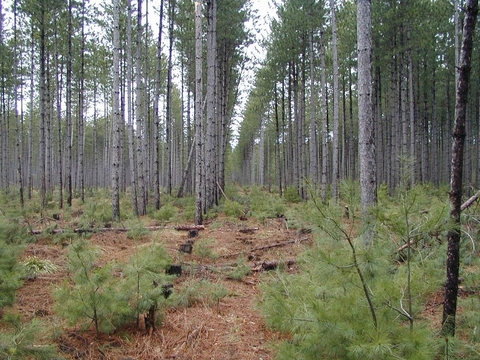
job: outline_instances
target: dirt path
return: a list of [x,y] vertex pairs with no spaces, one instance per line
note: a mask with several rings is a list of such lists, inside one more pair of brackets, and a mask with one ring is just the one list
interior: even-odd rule
[[[59,268],[58,272],[27,281],[19,291],[14,309],[26,320],[40,316],[57,336],[56,340],[62,355],[68,359],[203,359],[228,360],[271,359],[275,356],[272,343],[280,339],[280,335],[267,329],[258,309],[259,293],[258,284],[265,271],[254,271],[240,281],[228,279],[224,273],[211,270],[224,267],[234,262],[240,254],[247,260],[246,264],[258,270],[263,262],[294,259],[308,243],[306,235],[296,231],[285,229],[283,219],[271,219],[262,224],[249,221],[237,221],[217,219],[200,231],[194,245],[202,241],[208,244],[215,256],[199,256],[195,251],[191,254],[179,252],[179,246],[190,238],[187,232],[177,231],[170,227],[163,230],[152,232],[140,240],[140,246],[146,246],[153,241],[161,242],[166,246],[175,263],[188,265],[195,270],[183,274],[173,285],[176,289],[186,282],[206,280],[226,287],[229,294],[214,305],[200,303],[188,308],[169,308],[160,327],[153,334],[146,334],[144,329],[131,326],[120,329],[113,334],[96,337],[93,332],[65,328],[53,308],[54,302],[51,296],[52,288],[68,277],[65,256],[68,250],[68,244],[55,244],[48,238],[29,245],[24,257],[32,255],[53,261]],[[89,240],[103,250],[103,261],[126,261],[139,242],[127,238],[126,232],[103,232],[92,235]],[[290,242],[281,246],[267,246]],[[290,271],[297,270],[293,264]]]

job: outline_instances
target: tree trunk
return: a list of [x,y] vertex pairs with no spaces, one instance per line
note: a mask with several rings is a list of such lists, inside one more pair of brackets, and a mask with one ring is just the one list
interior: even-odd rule
[[323,202],[326,202],[327,196],[327,185],[328,161],[329,157],[328,150],[328,130],[327,107],[326,75],[325,54],[325,47],[324,34],[322,30],[321,35],[320,51],[321,73],[321,80],[320,84],[321,88],[320,92],[321,94],[321,103],[320,110],[321,108],[322,130],[322,159],[321,182],[321,197]]
[[128,0],[127,5],[127,44],[126,59],[127,63],[126,84],[127,110],[128,140],[129,163],[131,182],[131,197],[133,212],[135,216],[139,216],[137,193],[138,193],[137,172],[137,168],[135,158],[135,138],[133,120],[133,109],[132,105],[133,95],[132,89],[133,77],[132,71],[133,67],[132,50],[132,26],[131,22],[132,12],[131,0]]
[[113,122],[112,131],[113,135],[112,144],[112,171],[111,176],[112,198],[112,221],[120,221],[120,200],[119,188],[120,168],[121,132],[120,125],[121,121],[120,104],[120,54],[121,50],[120,45],[120,0],[114,0],[114,5],[113,14],[114,18],[113,49],[113,116]]
[[72,14],[72,6],[73,8],[72,0],[70,0],[68,6],[69,7],[68,14],[68,48],[66,80],[66,125],[65,129],[66,137],[66,165],[65,163],[66,171],[66,182],[67,204],[70,208],[72,205],[72,190],[73,192],[72,185],[72,64],[73,60],[72,51],[72,39],[73,35]]
[[451,164],[450,197],[450,218],[455,227],[447,233],[448,241],[446,275],[447,278],[445,287],[444,304],[442,324],[442,331],[444,335],[455,336],[455,321],[457,305],[457,300],[459,280],[460,250],[461,225],[460,221],[463,180],[462,178],[465,137],[465,123],[467,106],[469,81],[471,66],[471,60],[476,19],[478,12],[478,0],[467,0],[466,5],[466,14],[463,32],[463,42],[460,57],[458,82],[457,83],[455,114],[455,125],[453,133],[452,159]]
[[167,167],[167,194],[171,195],[172,190],[173,162],[173,127],[172,104],[172,90],[173,86],[172,82],[173,60],[173,47],[174,35],[173,31],[174,25],[174,0],[169,0],[169,47],[168,64],[167,85],[166,124],[166,145]]
[[155,209],[160,209],[160,173],[159,150],[159,141],[160,121],[159,114],[160,110],[159,106],[160,102],[161,82],[161,68],[162,46],[163,17],[164,5],[164,0],[160,0],[160,7],[159,24],[158,33],[157,50],[156,59],[155,86],[154,107],[154,146],[153,150],[154,162],[154,187]]
[[196,201],[195,224],[197,225],[201,225],[203,221],[203,206],[202,202],[203,194],[203,184],[202,180],[203,168],[203,128],[202,124],[203,120],[203,113],[202,100],[203,94],[202,85],[202,69],[203,63],[202,58],[203,54],[202,39],[202,8],[200,2],[195,2],[195,69],[196,73],[195,82],[195,149],[196,153],[195,190]]
[[[317,133],[316,110],[315,74],[314,47],[313,30],[311,30],[309,34],[309,49],[310,71],[310,108],[309,147],[310,157],[309,178],[315,188],[318,180],[318,161],[317,150],[318,146]],[[276,115],[276,120],[277,140],[278,138],[278,115]],[[275,104],[276,107],[276,101]]]
[[[20,122],[23,124],[23,113],[19,116],[18,106],[18,102],[15,101],[14,109],[15,117],[15,141],[17,164],[18,179],[19,191],[19,196],[20,202],[22,209],[24,206],[24,191],[23,182],[22,159],[22,145],[20,127]],[[14,22],[13,28],[14,36],[14,47],[13,51],[14,55],[13,65],[14,99],[18,99],[18,93],[17,95],[19,81],[18,80],[18,75],[17,70],[20,66],[18,63],[18,53],[17,28],[17,2],[18,1],[14,0],[14,6],[13,10]],[[2,12],[2,7],[0,3],[0,17],[2,17],[1,10]],[[2,31],[2,25],[0,25],[0,31]],[[4,45],[1,43],[4,41],[0,41],[0,45]],[[22,117],[22,121],[20,121],[20,117]],[[4,21],[0,20],[0,23]],[[23,99],[23,96],[20,98]],[[19,83],[23,86],[23,84]]]
[[78,142],[77,146],[78,154],[78,173],[80,196],[83,203],[85,200],[85,170],[84,165],[85,131],[84,111],[85,75],[85,13],[85,0],[82,1],[81,30],[81,52],[80,56],[81,60],[80,75],[79,102],[78,123]]
[[333,67],[333,142],[332,187],[332,198],[338,202],[340,194],[339,187],[340,176],[339,169],[339,138],[340,134],[339,129],[339,106],[338,65],[337,38],[336,17],[335,0],[330,0],[332,35]]
[[40,116],[39,152],[40,180],[40,185],[41,205],[43,211],[46,206],[46,190],[47,192],[46,183],[46,106],[46,38],[45,30],[46,25],[45,22],[46,20],[45,11],[42,7],[40,22],[40,79],[39,77],[40,85],[39,97],[40,105]]
[[144,167],[147,166],[146,161],[146,155],[143,150],[143,144],[147,135],[145,131],[146,119],[146,110],[143,105],[143,97],[145,96],[145,92],[144,88],[145,84],[142,78],[143,73],[142,68],[142,35],[143,31],[142,20],[142,0],[138,0],[137,11],[136,56],[135,60],[136,80],[135,110],[136,122],[136,151],[137,155],[136,157],[138,186],[138,216],[146,215],[147,202],[146,195],[146,180],[144,174]]
[[370,211],[370,207],[376,203],[377,199],[376,169],[375,156],[375,131],[372,95],[373,90],[372,83],[372,56],[371,15],[371,0],[357,0],[357,7],[358,69],[358,93],[359,143],[360,177],[362,215],[365,227],[364,240],[368,247],[372,241],[372,232],[369,225]]

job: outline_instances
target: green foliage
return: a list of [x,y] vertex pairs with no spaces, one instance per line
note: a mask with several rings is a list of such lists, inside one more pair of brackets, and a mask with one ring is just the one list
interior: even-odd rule
[[178,217],[186,221],[193,221],[195,214],[195,198],[192,196],[188,196],[190,197],[174,198],[172,200],[174,205],[177,207],[178,211]]
[[14,315],[9,314],[3,317],[3,323],[7,326],[6,331],[2,331],[0,339],[0,359],[19,360],[27,359],[48,360],[59,358],[56,353],[55,347],[50,345],[44,345],[39,343],[42,332],[41,330],[43,326],[42,322],[36,318],[27,324],[22,323],[19,317]]
[[243,207],[239,202],[226,200],[224,204],[223,205],[223,211],[225,214],[227,216],[236,218],[244,214]]
[[208,280],[204,280],[198,281],[193,279],[183,283],[183,287],[175,294],[174,301],[177,306],[187,307],[191,307],[197,304],[203,304],[207,306],[212,306],[217,304],[220,299],[226,297],[228,294],[228,290],[223,285],[214,283]]
[[96,222],[103,223],[111,221],[112,217],[112,213],[111,204],[107,196],[98,198],[92,199],[94,201],[88,201],[83,208],[83,213],[80,219],[79,223],[79,227],[83,227],[87,228],[92,226]]
[[246,260],[244,257],[239,257],[236,262],[235,265],[234,269],[227,273],[227,277],[230,279],[237,280],[241,280],[243,279],[250,274],[251,270],[251,267],[247,265]]
[[158,220],[164,221],[168,221],[175,217],[176,216],[178,211],[172,203],[165,203],[159,210],[154,213],[153,217]]
[[99,250],[91,246],[85,240],[79,240],[72,245],[68,255],[69,263],[69,268],[72,274],[73,286],[67,280],[53,292],[56,300],[56,307],[59,314],[68,320],[71,325],[75,325],[80,322],[81,327],[88,327],[93,321],[97,334],[100,332],[109,333],[132,317],[132,310],[128,303],[128,294],[123,294],[119,289],[118,279],[114,277],[111,264],[100,266],[97,262],[100,255]]
[[18,257],[23,249],[24,239],[28,239],[24,229],[18,224],[14,222],[7,222],[2,220],[0,223],[0,302],[0,308],[12,304],[15,300],[15,292],[22,284],[21,278],[22,274],[21,269],[18,263]]
[[260,220],[264,220],[268,218],[275,218],[279,216],[284,215],[287,209],[284,199],[277,196],[277,195],[266,192],[257,187],[253,187],[247,199],[247,203],[251,210],[251,214],[255,217]]
[[196,256],[200,257],[202,261],[209,259],[214,260],[218,258],[218,254],[215,253],[213,249],[215,246],[215,239],[206,238],[196,241],[193,247],[193,252]]
[[[403,194],[403,205],[399,208],[399,199],[393,199],[390,205],[375,210],[380,219],[377,225],[377,237],[373,246],[366,248],[359,238],[358,227],[343,220],[344,210],[340,205],[332,204],[314,206],[306,203],[301,213],[309,220],[314,220],[319,228],[316,245],[304,253],[299,263],[301,273],[290,275],[278,271],[269,277],[262,287],[263,294],[261,308],[268,324],[274,329],[292,335],[291,340],[283,343],[279,347],[278,359],[315,359],[319,358],[338,359],[433,359],[440,353],[434,332],[422,318],[426,298],[442,286],[444,268],[438,258],[446,250],[430,237],[431,233],[443,232],[441,221],[445,211],[443,202],[432,201],[427,205],[426,196],[420,198],[421,190]],[[408,263],[404,257],[398,262],[397,247],[413,239],[419,243],[426,240],[427,248],[419,246],[412,250]],[[369,297],[373,307],[369,307]]]
[[121,286],[121,292],[129,296],[129,303],[133,308],[138,320],[139,315],[148,311],[153,307],[158,308],[162,305],[166,305],[163,286],[167,284],[172,280],[172,276],[166,276],[165,271],[171,264],[171,260],[167,253],[165,247],[159,244],[152,244],[148,246],[140,246],[136,248],[128,263],[124,268],[123,273],[125,278]]
[[35,256],[30,256],[21,263],[25,275],[24,276],[28,279],[35,279],[38,275],[45,274],[53,273],[59,268],[53,263],[47,259],[41,259]]
[[287,202],[294,203],[298,203],[302,200],[299,194],[297,189],[293,186],[289,186],[285,191],[284,193],[284,197]]
[[127,238],[132,239],[138,240],[149,235],[151,233],[150,232],[142,223],[137,220],[130,228],[130,229],[127,233]]

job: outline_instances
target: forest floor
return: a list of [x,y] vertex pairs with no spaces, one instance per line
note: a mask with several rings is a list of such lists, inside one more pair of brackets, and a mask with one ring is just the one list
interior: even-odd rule
[[[312,237],[309,231],[289,230],[284,219],[266,219],[262,224],[254,219],[241,220],[219,217],[206,225],[193,240],[193,246],[204,239],[215,256],[200,256],[194,250],[191,254],[179,252],[180,245],[186,243],[191,235],[188,231],[177,231],[174,224],[167,224],[161,230],[152,232],[138,241],[128,238],[126,232],[113,230],[94,233],[88,240],[102,250],[102,261],[126,261],[138,245],[146,246],[154,240],[164,244],[175,264],[189,267],[190,271],[185,271],[174,282],[174,291],[187,282],[206,280],[223,285],[229,292],[214,305],[200,302],[191,307],[168,307],[162,322],[158,322],[156,331],[147,333],[142,320],[138,328],[135,324],[116,330],[113,334],[96,336],[93,327],[87,331],[74,328],[68,328],[55,312],[52,288],[68,278],[66,254],[69,248],[69,244],[55,244],[52,239],[42,238],[28,245],[23,257],[34,256],[51,261],[59,267],[55,273],[38,276],[35,280],[26,280],[23,287],[19,289],[13,311],[18,312],[25,321],[39,316],[54,332],[59,354],[67,359],[114,359],[118,360],[149,359],[204,359],[227,360],[272,359],[276,353],[272,345],[285,337],[268,329],[258,307],[261,296],[259,285],[263,277],[268,277],[271,269],[278,261],[290,272],[298,271],[294,261],[302,250],[311,243]],[[241,254],[252,271],[240,280],[230,279],[223,270],[236,261]],[[69,226],[59,222],[58,227]]]

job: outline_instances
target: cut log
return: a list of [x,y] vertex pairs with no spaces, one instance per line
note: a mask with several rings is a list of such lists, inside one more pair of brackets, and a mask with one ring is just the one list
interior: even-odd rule
[[180,226],[175,226],[174,229],[180,231],[184,231],[199,230],[203,230],[205,229],[204,225],[178,225]]

